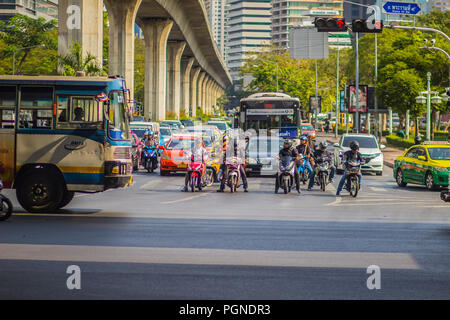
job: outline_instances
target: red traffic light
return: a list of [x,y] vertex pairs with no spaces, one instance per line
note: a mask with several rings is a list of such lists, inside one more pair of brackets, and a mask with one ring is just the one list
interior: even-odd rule
[[318,32],[343,32],[347,31],[347,27],[345,23],[345,19],[339,18],[328,18],[316,17],[314,23],[316,27]]

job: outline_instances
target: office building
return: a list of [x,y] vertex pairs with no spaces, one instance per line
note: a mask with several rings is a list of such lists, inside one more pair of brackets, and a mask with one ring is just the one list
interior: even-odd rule
[[209,20],[214,39],[217,45],[219,51],[224,58],[225,56],[225,34],[226,16],[227,0],[205,0],[205,5]]
[[244,64],[246,58],[250,58],[253,53],[260,51],[263,47],[270,46],[271,42],[271,0],[253,0],[249,1],[241,0],[228,0],[228,6],[226,12],[226,61],[232,77],[234,81],[239,80],[240,69]]
[[311,25],[315,17],[323,16],[328,17],[343,17],[343,0],[305,0],[301,1],[287,0],[272,0],[272,37],[275,45],[288,48],[289,44],[289,29],[295,25]]
[[450,10],[450,0],[428,0],[428,10],[430,11],[434,9],[437,9],[443,12]]
[[0,21],[7,21],[14,16],[18,14],[26,15],[34,18],[41,17],[45,18],[47,20],[54,19],[58,19],[58,0],[0,0]]

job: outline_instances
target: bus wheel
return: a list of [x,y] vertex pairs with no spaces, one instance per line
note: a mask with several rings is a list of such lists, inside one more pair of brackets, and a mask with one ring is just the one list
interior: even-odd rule
[[47,170],[39,170],[39,172],[35,171],[23,177],[16,190],[17,198],[22,207],[29,212],[38,213],[56,211],[62,202],[65,189],[60,179]]
[[60,204],[58,205],[58,209],[60,209],[66,206],[73,200],[75,193],[76,192],[65,190]]

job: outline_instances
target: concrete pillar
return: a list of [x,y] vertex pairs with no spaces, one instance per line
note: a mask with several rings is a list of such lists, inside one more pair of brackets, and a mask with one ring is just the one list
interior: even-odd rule
[[74,43],[79,42],[85,55],[88,52],[96,57],[100,66],[103,66],[103,0],[59,0],[58,11],[58,55],[65,55],[69,52],[69,48]]
[[138,21],[144,36],[146,50],[145,71],[145,94],[144,117],[153,121],[157,121],[164,120],[166,115],[166,98],[167,42],[168,37],[173,25],[173,21],[165,19],[146,19]]
[[202,103],[203,95],[203,84],[207,74],[203,71],[201,71],[199,77],[198,76],[197,91],[196,108],[201,108],[204,112]]
[[200,66],[192,69],[190,76],[190,92],[189,97],[190,101],[189,105],[190,111],[190,116],[195,117],[196,117],[197,98],[198,86],[198,80],[201,70]]
[[194,62],[196,58],[190,57],[192,58],[185,59],[181,61],[181,97],[180,110],[183,110],[184,114],[189,117],[190,93],[191,70]]
[[182,54],[187,43],[182,41],[180,42],[169,42],[167,46],[167,83],[166,98],[167,108],[166,112],[174,113],[179,120],[180,111],[181,95],[181,60]]
[[120,75],[124,77],[128,88],[131,92],[131,99],[133,99],[134,93],[134,31],[136,15],[141,4],[142,0],[123,0],[119,1],[113,0],[103,0],[104,4],[108,12],[109,22],[109,75]]
[[203,82],[202,89],[202,98],[201,103],[202,109],[204,113],[208,114],[207,106],[206,105],[207,89],[207,85],[210,80],[210,79],[209,75],[206,75]]

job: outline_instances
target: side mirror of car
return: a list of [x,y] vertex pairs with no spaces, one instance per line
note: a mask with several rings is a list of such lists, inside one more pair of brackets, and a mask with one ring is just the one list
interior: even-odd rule
[[426,157],[421,155],[419,157],[418,155],[418,160],[425,161],[427,161]]
[[381,150],[386,149],[386,145],[382,144],[380,145],[380,149],[383,149]]
[[339,147],[339,143],[334,143],[333,146],[335,147]]

